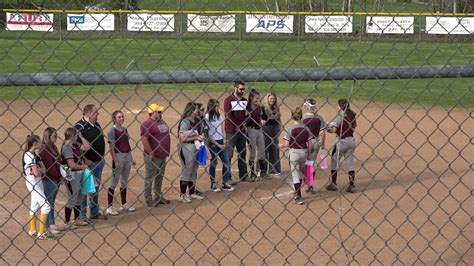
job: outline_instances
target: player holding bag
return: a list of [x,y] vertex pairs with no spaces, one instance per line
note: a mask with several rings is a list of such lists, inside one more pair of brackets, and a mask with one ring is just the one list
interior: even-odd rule
[[338,191],[337,182],[337,173],[342,156],[344,156],[347,165],[347,169],[349,177],[349,185],[346,190],[346,192],[355,193],[356,191],[354,183],[355,175],[353,160],[355,145],[354,132],[357,125],[356,120],[356,113],[350,109],[350,102],[346,99],[338,99],[339,114],[328,126],[327,130],[328,132],[337,134],[337,142],[331,153],[332,157],[331,164],[331,183],[325,187],[327,190],[334,191]]
[[[308,154],[308,160],[307,164],[312,163],[313,170],[317,169],[316,164],[317,160],[317,156],[320,148],[324,149],[325,145],[325,132],[320,130],[325,127],[325,123],[322,117],[317,114],[317,107],[315,99],[310,98],[305,100],[303,107],[304,115],[303,113],[302,121],[307,127],[311,134],[310,147],[311,145],[311,153]],[[308,182],[308,188],[305,192],[314,192],[312,183]],[[315,171],[311,174],[313,180],[317,179],[315,178]]]

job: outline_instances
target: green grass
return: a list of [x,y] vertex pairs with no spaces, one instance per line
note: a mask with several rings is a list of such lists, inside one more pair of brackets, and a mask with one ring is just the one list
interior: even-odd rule
[[[313,56],[317,57],[322,67],[361,66],[440,65],[450,64],[455,65],[472,64],[474,57],[474,47],[468,43],[390,42],[305,41],[287,40],[276,41],[268,40],[251,40],[247,41],[187,39],[183,40],[165,39],[153,40],[149,39],[71,40],[62,41],[52,40],[1,40],[0,45],[0,59],[2,63],[2,72],[25,72],[94,71],[98,72],[111,71],[123,71],[132,59],[136,61],[139,70],[152,71],[192,70],[245,69],[308,67],[316,67]],[[473,84],[474,79],[460,79],[395,80],[387,81],[360,81],[353,96],[360,99],[387,102],[412,103],[426,105],[461,106],[474,107]],[[342,97],[349,97],[352,82],[334,81],[318,82],[315,89],[315,82],[288,82],[249,84],[263,90],[271,88],[287,95],[293,94],[335,98]],[[62,96],[66,90],[69,95],[129,90],[130,86],[72,86],[74,87],[24,88],[1,88],[0,93],[1,100],[12,100],[20,98],[28,98]],[[165,85],[141,86],[142,89],[184,89],[217,91],[228,85],[219,84],[179,85]]]

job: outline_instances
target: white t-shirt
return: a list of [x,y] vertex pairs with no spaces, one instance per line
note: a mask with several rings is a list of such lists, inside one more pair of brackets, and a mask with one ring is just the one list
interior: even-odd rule
[[209,118],[209,114],[206,114],[205,116],[205,120],[209,127],[209,137],[217,141],[219,140],[223,140],[224,139],[222,127],[223,121],[221,117],[220,116],[211,121]]

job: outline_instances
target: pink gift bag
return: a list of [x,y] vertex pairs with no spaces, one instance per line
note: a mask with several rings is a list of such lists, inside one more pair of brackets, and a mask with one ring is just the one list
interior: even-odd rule
[[306,161],[304,169],[305,181],[306,185],[311,186],[313,186],[314,182],[314,174],[313,176],[314,170],[314,161]]
[[324,170],[328,168],[328,153],[326,149],[322,149],[319,158],[320,160],[319,165],[320,169]]

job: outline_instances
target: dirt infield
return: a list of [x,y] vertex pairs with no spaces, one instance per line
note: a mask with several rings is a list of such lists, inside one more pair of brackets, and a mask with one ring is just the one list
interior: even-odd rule
[[[240,183],[232,193],[209,191],[209,177],[203,168],[199,170],[198,186],[205,191],[206,200],[184,205],[177,202],[180,167],[178,156],[173,155],[168,163],[164,188],[166,197],[172,200],[172,204],[151,209],[145,207],[142,192],[144,171],[142,147],[139,141],[139,126],[147,114],[135,112],[144,109],[148,102],[164,104],[167,108],[163,116],[175,134],[179,115],[187,101],[192,100],[206,103],[210,93],[222,102],[226,94],[191,91],[172,92],[168,91],[134,91],[136,92],[67,97],[60,99],[19,100],[12,102],[0,102],[0,167],[1,171],[0,182],[1,205],[0,212],[0,262],[11,264],[68,263],[147,264],[198,263],[203,265],[216,264],[300,264],[308,261],[314,264],[367,264],[416,263],[433,264],[440,260],[448,264],[468,264],[473,262],[474,256],[471,244],[474,240],[474,229],[470,219],[473,213],[472,144],[472,111],[463,109],[428,108],[353,101],[352,105],[358,116],[356,159],[356,185],[361,192],[354,194],[328,192],[322,188],[328,177],[328,172],[319,171],[317,175],[317,193],[303,195],[307,204],[303,206],[294,205],[291,200],[291,190],[287,183],[288,169],[287,158],[283,158],[283,178],[253,183]],[[132,171],[129,187],[129,200],[137,209],[136,213],[124,214],[66,233],[56,241],[34,241],[27,234],[29,197],[21,172],[21,146],[26,135],[32,131],[40,136],[46,126],[57,127],[61,138],[66,127],[72,126],[81,116],[81,109],[87,102],[101,105],[99,121],[107,131],[111,124],[110,113],[117,109],[123,110],[132,140],[133,155],[139,163]],[[336,114],[335,101],[318,98],[321,115],[328,121]],[[302,98],[287,96],[283,102],[284,121],[288,121],[289,109],[301,104]],[[65,191],[62,185],[56,208],[60,213],[57,222],[62,221]],[[102,180],[106,187],[110,183],[110,157],[107,153],[107,163]],[[347,176],[341,171],[339,175],[339,186],[344,189],[347,184]],[[103,187],[100,192],[100,206],[105,207],[106,193]],[[172,137],[172,153],[176,150],[177,139]],[[327,140],[328,147],[335,143],[331,135]]]

